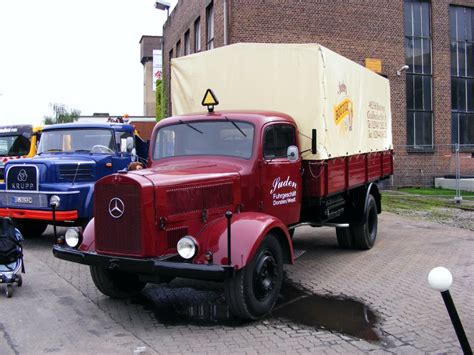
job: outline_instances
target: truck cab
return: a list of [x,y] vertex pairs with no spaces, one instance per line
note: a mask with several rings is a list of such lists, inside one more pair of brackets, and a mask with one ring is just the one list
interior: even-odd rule
[[36,156],[29,159],[16,160],[7,162],[5,169],[5,182],[0,185],[0,216],[12,217],[26,236],[41,235],[47,226],[53,219],[53,212],[50,201],[53,196],[57,204],[54,212],[57,223],[67,225],[84,225],[92,218],[94,185],[97,180],[105,176],[126,168],[131,161],[139,158],[135,152],[145,144],[135,133],[133,126],[122,124],[73,124],[52,125],[44,127]]
[[0,126],[0,183],[4,181],[4,170],[5,164],[8,160],[32,157],[36,154],[37,146],[41,134],[42,126],[22,125],[12,125],[10,126]]

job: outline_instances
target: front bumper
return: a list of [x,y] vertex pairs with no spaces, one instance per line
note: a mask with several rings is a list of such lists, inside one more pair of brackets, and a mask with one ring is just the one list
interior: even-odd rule
[[[40,220],[53,221],[53,215],[52,211],[21,209],[4,208],[0,208],[0,217],[9,217],[15,219],[31,219]],[[56,221],[74,221],[78,219],[78,211],[56,211],[55,214]]]
[[72,248],[54,245],[53,250],[54,257],[65,260],[87,265],[94,265],[116,270],[140,274],[179,277],[194,279],[217,281],[221,281],[234,276],[235,270],[233,266],[221,265],[215,265],[193,264],[181,261],[176,261],[176,255],[159,258],[145,258],[141,259],[135,258],[112,256],[80,251]]

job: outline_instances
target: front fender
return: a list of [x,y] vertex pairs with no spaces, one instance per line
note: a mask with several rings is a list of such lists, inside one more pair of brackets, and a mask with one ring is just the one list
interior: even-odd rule
[[[287,227],[277,218],[263,213],[247,212],[236,214],[232,217],[231,230],[231,259],[232,263],[236,269],[240,269],[248,264],[256,252],[264,237],[271,231],[277,237],[282,247],[284,259],[287,263],[293,263],[294,259],[293,248]],[[213,263],[224,265],[228,264],[227,219],[223,217],[212,222],[196,236],[199,246],[199,251],[194,263],[207,263],[205,256],[207,252],[212,252],[213,256]]]
[[95,251],[95,220],[93,217],[89,222],[85,228],[83,232],[83,240],[80,246],[79,245],[79,250],[86,252]]

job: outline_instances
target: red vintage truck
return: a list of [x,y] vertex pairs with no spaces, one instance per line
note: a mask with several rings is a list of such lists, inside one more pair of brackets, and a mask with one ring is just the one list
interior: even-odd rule
[[[244,319],[256,319],[268,313],[275,304],[283,279],[283,265],[294,263],[292,239],[294,229],[302,225],[335,227],[338,242],[341,248],[369,249],[373,247],[377,236],[378,215],[381,211],[381,197],[376,182],[391,175],[393,168],[390,129],[390,100],[387,80],[331,52],[323,47],[309,48],[310,56],[331,60],[332,64],[355,73],[355,78],[336,79],[335,90],[342,91],[331,101],[314,100],[327,109],[318,111],[330,116],[324,124],[302,122],[301,115],[262,110],[214,110],[219,101],[209,89],[201,103],[208,107],[208,112],[173,116],[158,123],[153,132],[147,169],[114,174],[97,181],[95,188],[94,219],[83,232],[77,228],[69,229],[53,248],[55,257],[90,266],[92,279],[99,290],[106,295],[117,298],[133,296],[150,283],[166,282],[176,277],[224,281],[226,299],[233,314]],[[203,52],[205,64],[211,62],[215,55],[225,54],[232,58],[242,47]],[[370,93],[357,94],[349,89],[361,79],[371,81]],[[179,83],[172,83],[173,110],[178,113],[182,106],[177,96]],[[335,131],[346,135],[334,145],[327,136],[332,121]],[[176,60],[172,66],[185,78],[189,62]],[[262,72],[274,54],[264,46]],[[301,56],[293,55],[299,63],[308,53],[306,47],[290,47],[294,52],[304,48]],[[236,100],[220,86],[222,104],[227,100]],[[360,134],[368,131],[371,138],[360,139]],[[336,154],[342,146],[348,154]],[[329,97],[329,87],[325,88],[324,96]],[[245,75],[238,75],[238,80],[245,80]],[[195,86],[200,80],[194,74]],[[241,61],[236,68],[246,67]],[[292,104],[299,105],[295,97]],[[273,101],[269,106],[279,106]]]

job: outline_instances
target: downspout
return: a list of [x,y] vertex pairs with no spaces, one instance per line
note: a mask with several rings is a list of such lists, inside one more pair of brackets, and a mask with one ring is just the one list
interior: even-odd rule
[[223,0],[223,4],[224,20],[224,45],[228,45],[229,44],[228,41],[228,0]]

